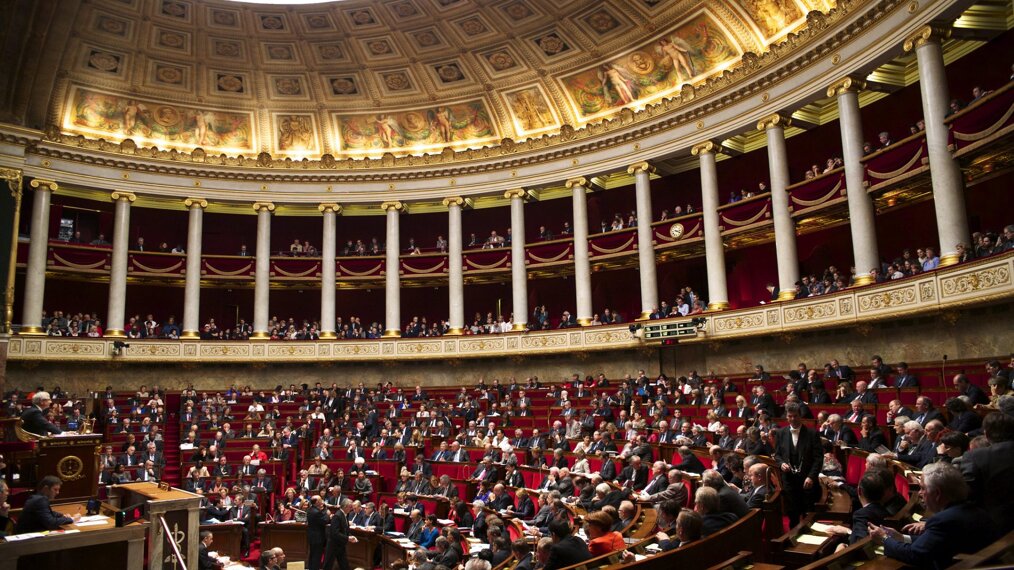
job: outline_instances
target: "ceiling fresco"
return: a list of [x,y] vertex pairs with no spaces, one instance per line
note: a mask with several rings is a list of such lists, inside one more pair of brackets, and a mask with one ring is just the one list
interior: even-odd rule
[[317,158],[323,154],[351,158],[430,153],[498,145],[505,139],[520,141],[605,119],[625,108],[637,110],[739,64],[745,52],[759,53],[805,25],[807,11],[833,9],[832,0],[361,0],[294,5],[258,4],[218,0],[88,0],[80,6],[62,61],[52,119],[64,132],[115,141],[131,139],[139,145],[248,156],[264,152],[280,157]]

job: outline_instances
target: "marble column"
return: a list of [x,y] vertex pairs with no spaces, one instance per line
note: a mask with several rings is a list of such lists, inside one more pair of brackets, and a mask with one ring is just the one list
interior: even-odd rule
[[709,311],[725,310],[729,308],[724,246],[720,228],[718,208],[720,206],[717,176],[716,156],[722,149],[719,145],[711,141],[705,141],[694,146],[691,151],[699,160],[702,194],[702,207],[709,303],[707,307]]
[[586,178],[580,177],[567,180],[566,187],[572,191],[573,233],[573,251],[575,272],[576,314],[577,323],[582,326],[588,326],[591,322],[593,315],[591,287],[591,273],[588,248],[588,234],[587,201],[588,184]]
[[185,207],[189,210],[184,301],[184,307],[181,339],[198,339],[200,335],[200,294],[203,218],[204,210],[208,204],[206,200],[199,198],[187,198],[184,202]]
[[799,273],[796,240],[795,224],[791,217],[787,188],[789,184],[789,173],[784,130],[791,122],[788,118],[775,113],[758,121],[757,129],[765,131],[769,161],[769,171],[772,213],[775,233],[776,256],[779,286],[778,300],[786,300],[795,298],[795,285],[799,280]]
[[50,209],[52,193],[59,188],[57,182],[43,179],[33,179],[30,183],[31,188],[35,189],[31,222],[29,251],[26,272],[21,334],[26,335],[41,335],[46,333],[41,326],[42,313],[43,309],[50,220]]
[[255,202],[252,207],[257,214],[257,231],[255,269],[255,285],[253,330],[250,340],[266,340],[270,338],[270,331],[268,331],[270,286],[271,229],[272,213],[275,209],[275,204],[268,202]]
[[324,203],[317,206],[323,217],[323,224],[321,256],[321,306],[320,329],[319,335],[321,339],[333,339],[337,338],[336,331],[336,256],[337,251],[336,234],[336,219],[342,208],[339,204],[331,203]]
[[386,250],[385,273],[385,326],[384,337],[400,337],[401,316],[400,303],[400,214],[405,207],[401,201],[390,201],[382,203],[380,207],[386,212]]
[[525,232],[524,202],[528,195],[525,189],[513,189],[505,192],[504,197],[510,199],[512,240],[511,245],[512,306],[514,315],[512,331],[523,331],[527,329],[528,319],[527,274],[525,247],[526,243]]
[[858,94],[866,85],[861,79],[849,76],[836,81],[827,90],[828,97],[836,97],[838,106],[847,198],[853,249],[853,262],[856,273],[854,285],[859,286],[871,284],[876,280],[870,272],[880,265],[876,234],[876,226],[874,204],[866,188],[864,167],[862,163],[864,142]]
[[115,203],[114,222],[108,307],[108,313],[104,336],[111,338],[125,338],[126,334],[122,328],[125,324],[125,309],[127,282],[127,270],[129,250],[130,212],[132,202],[136,201],[136,196],[129,192],[118,191],[111,194],[111,198]]
[[653,215],[650,188],[650,176],[656,169],[645,161],[628,167],[628,174],[633,174],[635,178],[635,191],[637,222],[637,238],[641,308],[640,320],[647,320],[658,305],[658,292],[652,223]]
[[448,197],[443,200],[443,205],[448,208],[448,240],[449,298],[448,335],[462,335],[464,330],[464,294],[462,244],[462,223],[461,216],[462,208],[465,202],[461,197]]
[[948,129],[944,122],[948,112],[949,94],[941,45],[941,41],[949,36],[950,31],[926,26],[905,41],[903,48],[907,52],[915,50],[917,59],[922,106],[926,132],[926,139],[939,241],[941,267],[956,264],[959,260],[956,244],[971,245],[964,196],[964,185],[958,162],[953,156],[948,145]]

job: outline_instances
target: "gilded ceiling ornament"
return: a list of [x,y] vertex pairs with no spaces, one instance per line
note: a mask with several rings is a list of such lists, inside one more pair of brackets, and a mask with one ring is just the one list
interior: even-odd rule
[[117,56],[108,52],[93,50],[88,60],[89,67],[106,72],[117,72],[120,65],[120,58]]

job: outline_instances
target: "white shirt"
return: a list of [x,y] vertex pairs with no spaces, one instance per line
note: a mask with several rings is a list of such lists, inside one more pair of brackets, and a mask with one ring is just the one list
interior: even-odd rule
[[798,444],[800,432],[800,428],[792,428],[790,425],[790,434],[792,438],[793,446],[797,446]]

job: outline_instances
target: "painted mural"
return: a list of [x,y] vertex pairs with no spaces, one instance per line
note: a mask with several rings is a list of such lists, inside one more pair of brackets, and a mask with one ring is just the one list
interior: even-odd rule
[[749,14],[751,18],[757,25],[765,39],[770,39],[783,33],[788,32],[795,22],[804,16],[803,12],[793,0],[743,0],[742,5]]
[[530,134],[558,127],[559,123],[546,99],[545,95],[538,86],[531,86],[505,94],[509,109],[514,119],[515,129],[519,134]]
[[662,36],[638,46],[632,51],[562,79],[564,89],[582,120],[589,120],[603,116],[632,103],[649,101],[673,92],[686,83],[692,83],[737,61],[742,53],[738,45],[720,25],[707,12],[701,12]]
[[252,116],[248,113],[238,113],[137,99],[132,97],[75,87],[64,118],[64,129],[69,132],[116,139],[130,138],[139,144],[152,143],[162,146],[202,147],[207,150],[218,150],[234,152],[248,152],[256,150],[252,126]]
[[314,154],[319,153],[316,137],[316,127],[312,115],[306,114],[279,114],[274,116],[275,128],[275,150],[280,154]]
[[480,144],[484,142],[499,140],[496,128],[484,101],[476,100],[433,107],[428,109],[416,109],[407,111],[356,115],[334,115],[341,150],[349,152],[366,152],[384,150],[413,150],[438,149],[448,146],[456,147]]

